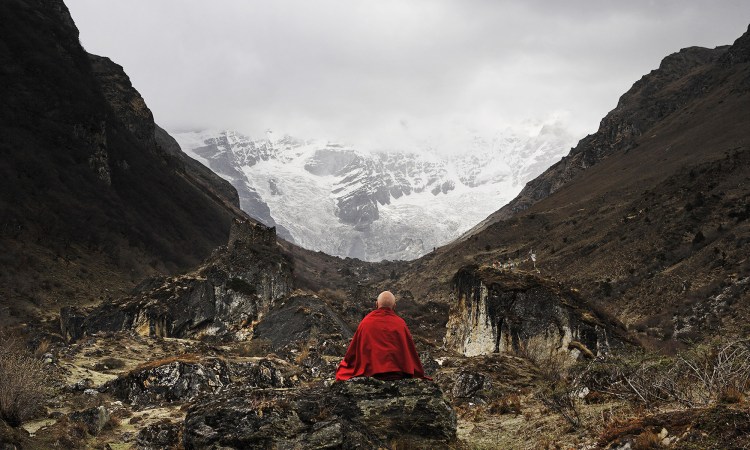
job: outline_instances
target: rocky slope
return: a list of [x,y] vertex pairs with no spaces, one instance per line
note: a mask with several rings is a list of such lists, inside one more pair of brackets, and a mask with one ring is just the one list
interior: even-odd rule
[[107,294],[97,286],[106,280],[109,289],[123,289],[148,273],[184,270],[205,258],[216,246],[226,242],[231,218],[242,216],[233,188],[174,149],[154,124],[152,114],[121,68],[107,59],[87,54],[79,43],[78,32],[63,1],[44,2],[11,0],[1,4],[3,21],[0,55],[0,92],[4,100],[0,112],[0,130],[4,138],[0,143],[0,254],[0,293],[3,321],[45,313],[50,305],[70,302],[74,296],[94,299]]
[[470,262],[481,264],[503,263],[531,270],[538,268],[543,274],[580,289],[582,296],[616,315],[650,345],[673,348],[720,333],[745,333],[750,312],[747,307],[750,263],[746,255],[750,234],[747,219],[750,114],[748,39],[747,32],[732,45],[710,49],[688,48],[667,57],[659,67],[638,81],[604,120],[598,133],[583,139],[564,160],[528,184],[518,198],[459,240],[416,262],[399,282],[417,298],[440,298],[456,270]]
[[[152,123],[149,113],[118,65],[83,53],[63,3],[7,2],[0,4],[1,16],[15,19],[1,48],[3,80],[11,83],[1,125],[11,139],[3,146],[3,212],[9,212],[1,244],[17,253],[0,253],[11,270],[3,279],[38,284],[63,307],[53,327],[32,319],[18,330],[31,352],[0,334],[0,384],[16,379],[18,393],[45,386],[21,418],[0,411],[0,444],[4,448],[245,448],[255,446],[425,448],[644,448],[747,447],[750,346],[747,340],[749,271],[748,110],[750,103],[750,39],[747,34],[728,48],[683,50],[638,83],[619,107],[624,122],[611,115],[591,149],[583,141],[570,157],[579,167],[571,178],[543,175],[552,187],[538,201],[416,261],[371,263],[314,252],[277,238],[275,230],[248,219],[236,220],[232,190],[186,159]],[[333,384],[333,373],[358,322],[369,311],[379,290],[393,289],[431,381],[409,380],[394,383],[366,380]],[[164,247],[184,259],[198,258],[209,241],[190,234],[201,223],[218,234],[224,221],[233,224],[221,244],[191,269],[150,278],[129,290],[126,278],[142,280],[139,258],[124,271],[88,238],[114,233],[121,239],[104,248],[140,258],[150,254],[157,269],[166,270]],[[455,191],[440,178],[420,178],[404,168],[404,183],[395,177],[383,185],[369,183],[380,163],[364,161],[340,185],[343,201],[356,192],[378,203],[387,194],[392,204],[414,195],[415,185],[424,187],[422,194],[439,197]],[[307,174],[338,172],[356,160],[356,153],[343,167],[335,149],[312,158]],[[275,145],[244,147],[254,167],[280,160]],[[72,271],[89,285],[70,292],[56,278]],[[60,206],[28,201],[41,198],[41,187],[50,186]],[[50,216],[63,245],[42,232]],[[109,223],[98,221],[109,207],[120,207]],[[115,276],[86,275],[102,264]],[[638,343],[666,350],[663,354],[645,353]],[[82,211],[91,214],[67,224],[68,215]],[[10,265],[17,258],[32,268]],[[664,355],[689,346],[675,358]],[[710,342],[717,334],[732,341]],[[40,280],[50,267],[54,278]],[[10,362],[33,369],[20,372]],[[106,289],[98,299],[89,294]]]
[[557,122],[541,126],[536,135],[528,136],[507,132],[490,139],[474,138],[452,157],[420,149],[412,151],[364,152],[353,147],[329,142],[305,141],[289,137],[254,140],[233,131],[189,133],[175,134],[184,149],[234,185],[240,194],[243,209],[269,226],[276,226],[280,236],[304,247],[334,255],[377,261],[385,259],[414,259],[453,239],[514,196],[522,185],[557,160],[573,143],[571,136]]

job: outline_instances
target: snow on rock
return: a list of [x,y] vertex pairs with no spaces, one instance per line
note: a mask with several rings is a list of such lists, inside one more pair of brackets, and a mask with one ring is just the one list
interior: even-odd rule
[[574,141],[573,137],[559,127],[546,125],[534,136],[507,133],[489,140],[477,138],[448,157],[426,150],[375,152],[362,151],[350,146],[324,141],[306,141],[286,136],[276,141],[270,138],[255,140],[232,131],[205,131],[173,134],[184,151],[233,184],[240,194],[241,208],[268,226],[276,226],[280,236],[307,248],[335,255],[372,261],[416,258],[454,239],[514,198],[525,184],[567,153]]

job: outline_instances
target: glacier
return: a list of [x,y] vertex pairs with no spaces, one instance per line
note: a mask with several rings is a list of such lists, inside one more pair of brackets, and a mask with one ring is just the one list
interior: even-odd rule
[[559,124],[544,124],[534,133],[503,132],[489,139],[474,137],[450,154],[417,147],[406,150],[366,151],[350,145],[324,140],[305,140],[287,136],[276,140],[270,132],[264,139],[254,139],[232,130],[212,130],[172,133],[184,151],[228,181],[238,190],[242,210],[267,225],[277,227],[278,236],[311,250],[369,261],[394,260],[411,260],[453,240],[514,198],[528,181],[537,176],[567,153],[577,140]]

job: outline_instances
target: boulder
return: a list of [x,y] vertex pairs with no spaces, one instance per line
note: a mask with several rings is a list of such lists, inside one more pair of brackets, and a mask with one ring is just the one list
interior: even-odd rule
[[318,386],[313,388],[287,390],[261,389],[233,386],[215,396],[202,398],[189,409],[185,421],[183,443],[186,449],[211,448],[276,448],[280,449],[331,448],[369,448],[388,447],[397,442],[419,447],[448,448],[456,439],[456,415],[436,384],[422,380],[381,381],[367,378],[356,378],[348,382],[336,383],[332,387]]
[[575,290],[565,288],[558,283],[530,273],[505,271],[489,267],[468,266],[459,270],[453,280],[455,294],[458,300],[453,306],[450,313],[445,340],[447,346],[467,356],[473,356],[502,352],[524,354],[531,357],[567,353],[574,359],[580,356],[592,356],[608,353],[610,349],[624,346],[628,342],[627,333],[622,324],[589,306]]
[[94,436],[98,435],[102,430],[110,419],[110,415],[106,408],[102,406],[99,406],[80,411],[73,412],[69,414],[69,419],[74,422],[78,422],[84,425],[89,433]]
[[394,381],[382,381],[371,378],[354,378],[346,382],[336,383],[331,388],[333,398],[336,398],[335,409],[341,415],[357,422],[385,442],[393,440],[419,440],[426,443],[431,442],[438,446],[452,442],[456,436],[456,415],[437,384],[419,379],[410,379]]
[[272,351],[282,353],[298,349],[300,343],[314,342],[320,353],[335,356],[343,356],[353,333],[346,323],[318,296],[304,293],[299,293],[281,301],[268,311],[254,329],[254,338],[270,341]]
[[287,362],[279,359],[263,358],[255,358],[249,361],[233,362],[229,365],[232,382],[248,387],[263,388],[288,388],[299,384],[299,369]]
[[275,305],[260,321],[254,328],[254,338],[268,343],[271,350],[282,357],[293,360],[314,378],[332,376],[345,352],[354,333],[335,311],[316,295],[299,293]]
[[461,371],[457,374],[451,394],[455,398],[470,398],[475,396],[480,391],[486,388],[491,388],[491,383],[486,376],[480,373],[469,371]]
[[178,358],[149,362],[108,382],[101,388],[101,392],[108,392],[120,399],[137,406],[142,406],[165,403],[190,401],[202,393],[214,393],[230,383],[230,372],[227,362],[217,358],[207,358],[199,360],[194,357],[184,356]]
[[168,448],[178,448],[180,441],[180,435],[183,424],[166,421],[150,425],[140,430],[136,438],[136,444],[135,446],[137,450],[158,450]]

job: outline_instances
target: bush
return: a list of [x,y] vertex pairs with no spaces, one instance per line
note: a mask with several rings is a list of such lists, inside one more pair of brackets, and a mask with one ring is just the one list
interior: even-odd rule
[[0,417],[11,426],[17,426],[34,415],[41,407],[46,395],[45,389],[47,376],[42,362],[34,357],[22,344],[18,339],[9,337],[4,334],[0,334]]
[[698,345],[689,350],[670,358],[640,353],[619,356],[596,360],[584,366],[580,365],[574,368],[575,378],[589,388],[615,397],[649,405],[674,401],[688,407],[707,406],[718,402],[729,403],[741,403],[750,384],[750,339],[728,341],[717,341]]

